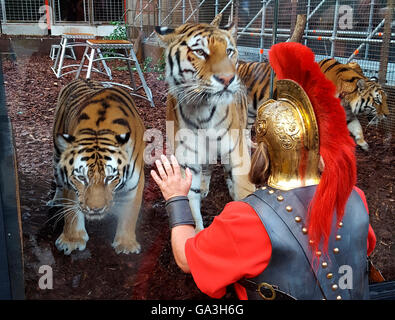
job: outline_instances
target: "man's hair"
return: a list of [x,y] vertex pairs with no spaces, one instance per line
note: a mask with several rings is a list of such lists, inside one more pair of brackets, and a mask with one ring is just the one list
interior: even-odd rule
[[250,171],[248,176],[251,183],[255,184],[257,186],[262,186],[266,184],[269,176],[270,176],[270,163],[269,156],[266,144],[264,142],[260,142],[252,157]]

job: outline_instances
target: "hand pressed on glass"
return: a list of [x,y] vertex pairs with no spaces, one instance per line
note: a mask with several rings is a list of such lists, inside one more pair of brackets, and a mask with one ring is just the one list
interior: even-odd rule
[[159,173],[159,176],[155,170],[151,170],[151,175],[154,180],[158,185],[166,201],[171,198],[177,196],[187,196],[192,182],[192,174],[189,168],[186,168],[185,173],[185,178],[183,178],[181,172],[180,167],[177,160],[174,155],[171,155],[171,164],[165,155],[161,155],[161,160],[156,160],[155,164]]

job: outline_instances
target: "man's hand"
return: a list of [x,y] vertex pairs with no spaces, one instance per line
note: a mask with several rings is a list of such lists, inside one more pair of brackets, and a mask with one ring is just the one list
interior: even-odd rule
[[161,155],[161,161],[157,159],[155,163],[159,173],[159,177],[155,170],[151,170],[151,175],[154,180],[158,185],[166,201],[171,198],[177,196],[187,196],[192,182],[192,174],[188,168],[186,168],[185,173],[185,180],[181,174],[180,167],[174,155],[170,157],[171,161],[171,165],[166,156]]

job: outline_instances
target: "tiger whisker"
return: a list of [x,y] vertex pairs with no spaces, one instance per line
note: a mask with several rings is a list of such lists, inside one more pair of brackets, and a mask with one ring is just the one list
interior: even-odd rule
[[[72,207],[68,208],[65,209],[61,210],[60,210],[46,221],[44,222],[47,223],[53,219],[58,218],[56,221],[60,220],[67,212],[77,209],[76,207]],[[55,223],[56,225],[56,222]]]
[[48,207],[59,207],[73,205],[77,205],[80,203],[76,202],[61,202],[63,203],[59,203],[47,204]]
[[[55,221],[54,225],[54,229],[56,227],[58,222],[63,218],[61,217],[65,218],[69,217],[72,214],[74,214],[76,217],[75,212],[75,211],[70,209],[70,210],[65,211],[63,215],[58,217],[59,218]],[[74,219],[73,217],[72,221]]]
[[57,198],[53,200],[54,202],[59,201],[64,201],[64,200],[73,202],[77,202],[77,200],[68,198]]
[[[190,102],[187,104],[191,104],[193,103],[189,103],[195,99],[190,99],[197,95],[197,93],[193,91],[189,91],[180,98],[179,97],[178,102],[179,104],[185,102],[183,101],[187,100]],[[174,107],[177,108],[177,106]]]
[[65,199],[63,200],[52,200],[53,204],[53,206],[60,205],[69,204],[73,203],[71,204],[77,204],[80,202],[76,201],[74,201]]
[[204,94],[204,91],[201,91],[197,93],[194,91],[195,92],[191,92],[188,96],[187,94],[181,101],[186,100],[187,98],[191,99],[189,101],[190,103],[188,104],[195,104],[195,105],[199,102],[198,98]]

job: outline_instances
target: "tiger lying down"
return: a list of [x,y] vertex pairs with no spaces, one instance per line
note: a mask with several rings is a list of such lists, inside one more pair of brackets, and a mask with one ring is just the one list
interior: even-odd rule
[[[363,129],[357,117],[363,114],[369,115],[373,118],[370,123],[385,119],[389,114],[386,94],[380,84],[364,75],[360,66],[354,62],[346,64],[342,64],[334,59],[325,59],[319,62],[321,70],[329,80],[331,80],[336,87],[336,94],[341,99],[341,103],[346,113],[348,129],[354,138],[356,142],[363,150],[367,151],[369,147],[363,136]],[[248,109],[248,123],[250,126],[254,123],[258,107],[269,98],[270,86],[270,76],[271,68],[268,62],[245,62],[239,61],[238,68],[238,74],[241,80],[246,86],[248,96],[250,101]],[[276,84],[274,81],[274,96],[276,93]]]
[[64,218],[64,227],[63,232],[56,241],[56,247],[68,256],[74,249],[84,250],[89,237],[85,229],[85,220],[99,220],[111,213],[118,217],[116,234],[112,245],[117,253],[140,253],[140,246],[136,239],[135,228],[142,201],[144,183],[143,162],[144,141],[143,143],[144,126],[130,95],[121,88],[105,88],[98,82],[87,80],[74,80],[61,90],[59,95],[53,131],[54,153],[54,174],[57,186],[55,196],[50,204],[64,207],[60,213]]
[[335,84],[337,94],[346,112],[348,129],[354,137],[356,142],[363,150],[367,151],[369,147],[363,136],[363,130],[357,116],[365,114],[373,117],[370,123],[384,119],[389,113],[387,102],[387,95],[379,83],[372,78],[370,79],[365,76],[361,68],[355,61],[347,64],[342,64],[334,59],[325,59],[319,62],[320,67],[325,76]]

